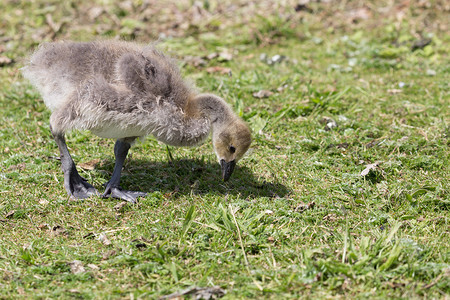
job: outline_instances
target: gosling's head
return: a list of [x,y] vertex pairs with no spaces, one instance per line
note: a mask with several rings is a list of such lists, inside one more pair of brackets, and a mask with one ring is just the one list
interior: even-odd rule
[[231,122],[221,125],[213,134],[213,146],[221,167],[223,181],[227,181],[230,177],[238,160],[242,158],[248,149],[251,143],[251,133],[245,122],[236,117]]

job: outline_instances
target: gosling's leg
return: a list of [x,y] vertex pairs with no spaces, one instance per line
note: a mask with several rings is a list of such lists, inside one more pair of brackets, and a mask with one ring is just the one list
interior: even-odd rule
[[93,195],[98,195],[97,190],[83,178],[79,174],[77,171],[76,166],[71,156],[67,147],[63,133],[52,133],[57,144],[60,152],[61,167],[64,173],[64,185],[67,192],[71,197],[78,199],[82,199],[87,198]]
[[110,180],[107,184],[106,189],[102,196],[105,198],[110,197],[121,199],[128,201],[132,203],[136,203],[136,198],[146,196],[146,193],[142,192],[128,191],[120,189],[120,180],[122,168],[126,157],[131,146],[129,142],[122,140],[117,140],[115,144],[114,151],[116,160],[114,169],[113,174]]

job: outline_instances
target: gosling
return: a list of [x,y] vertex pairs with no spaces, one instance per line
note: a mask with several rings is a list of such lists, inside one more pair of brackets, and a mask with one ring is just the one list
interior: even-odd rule
[[100,137],[117,139],[114,148],[115,164],[112,176],[108,182],[102,197],[112,197],[135,203],[138,197],[144,197],[146,193],[121,189],[120,184],[121,171],[130,147],[137,138],[152,134],[158,140],[171,146],[194,146],[203,142],[212,132],[212,141],[215,153],[219,161],[223,180],[227,181],[233,172],[237,161],[243,157],[251,143],[251,133],[245,122],[237,116],[223,99],[211,94],[198,94],[184,82],[176,65],[172,60],[151,46],[142,47],[134,43],[119,41],[97,41],[95,42],[66,42],[44,43],[33,53],[21,73],[40,91],[46,106],[51,110],[50,128],[60,152],[61,166],[64,176],[64,186],[69,196],[78,199],[83,199],[98,194],[97,190],[82,177],[78,173],[65,141],[65,133],[71,130],[88,130]]

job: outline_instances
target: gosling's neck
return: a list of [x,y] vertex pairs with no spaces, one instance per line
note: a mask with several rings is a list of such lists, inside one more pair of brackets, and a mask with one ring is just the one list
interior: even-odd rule
[[227,125],[232,122],[236,117],[236,116],[228,104],[221,98],[217,96],[210,94],[200,94],[190,99],[188,103],[187,112],[188,115],[195,118],[207,117],[210,121],[212,128],[213,133],[217,128]]

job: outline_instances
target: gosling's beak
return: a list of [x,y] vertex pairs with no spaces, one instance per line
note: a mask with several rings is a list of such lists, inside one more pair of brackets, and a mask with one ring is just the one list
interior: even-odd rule
[[228,162],[226,162],[223,158],[220,162],[222,174],[223,180],[226,181],[228,180],[233,172],[236,162],[235,160]]

